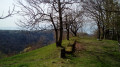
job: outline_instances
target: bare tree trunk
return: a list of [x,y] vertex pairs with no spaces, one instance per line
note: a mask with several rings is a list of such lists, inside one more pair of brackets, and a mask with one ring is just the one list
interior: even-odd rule
[[76,33],[75,31],[74,36],[77,36],[77,32]]
[[59,16],[60,28],[60,35],[59,39],[58,46],[63,46],[61,45],[62,43],[63,31],[63,27],[62,14],[62,10],[60,0],[58,0],[58,4],[59,12]]
[[56,38],[56,46],[58,46],[58,32],[56,28],[55,32]]
[[56,39],[56,46],[59,46],[58,37],[58,31],[57,27],[56,27],[54,22],[53,19],[52,15],[50,14],[51,21],[53,25],[55,33]]
[[117,32],[117,40],[119,44],[120,42],[120,36],[118,30]]
[[100,41],[101,34],[100,30],[100,26],[99,21],[97,25],[98,27],[98,37],[97,37]]
[[112,33],[112,40],[115,40],[114,33],[114,28],[111,30],[113,30]]
[[69,35],[70,31],[69,33],[70,28],[70,24],[68,22],[68,18],[67,20],[68,15],[66,15],[66,22],[65,23],[67,34],[66,38],[67,36],[67,40],[69,40]]
[[109,33],[109,29],[106,30],[106,35],[105,39],[110,39],[110,38],[109,35],[110,37]]
[[69,40],[69,29],[67,29],[67,40]]
[[106,38],[105,37],[105,31],[104,27],[105,28],[103,23],[102,34],[101,40],[102,39]]
[[71,30],[73,34],[73,36],[77,37],[75,36],[77,36],[77,32],[72,30]]

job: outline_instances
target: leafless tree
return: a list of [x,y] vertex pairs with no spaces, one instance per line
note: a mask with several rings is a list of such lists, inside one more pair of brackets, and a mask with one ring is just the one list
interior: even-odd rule
[[66,13],[64,20],[64,27],[67,33],[67,40],[69,40],[70,27],[71,23],[70,19],[68,18],[71,17],[67,14]]
[[104,7],[104,1],[106,0],[87,0],[82,3],[84,3],[83,8],[85,11],[87,15],[88,16],[95,21],[96,21],[96,23],[98,27],[98,39],[101,39],[101,30],[100,32],[102,26],[104,30],[104,26],[101,25],[104,25],[105,13],[104,9],[103,11]]
[[6,16],[2,15],[1,14],[0,19],[4,19],[7,18],[17,13],[18,12],[15,13],[15,5],[11,11],[9,8],[8,13]]
[[23,0],[26,2],[21,2],[23,1],[19,0],[18,3],[21,8],[20,15],[22,15],[24,18],[24,20],[20,20],[20,24],[22,27],[26,27],[28,29],[34,29],[32,30],[40,28],[40,24],[44,23],[47,24],[52,24],[53,28],[55,32],[56,38],[56,46],[61,46],[63,33],[63,14],[64,10],[69,8],[69,7],[65,5],[70,4],[70,0],[68,1],[64,0],[60,1],[62,0],[50,0],[50,2],[47,1],[46,3],[44,0]]
[[[98,27],[98,38],[99,40],[104,38],[107,39],[114,39],[115,37],[115,30],[117,33],[116,23],[120,23],[116,20],[118,20],[117,17],[119,17],[119,9],[118,0],[86,0],[85,2],[84,0],[84,4],[83,7],[86,12],[87,16],[91,17],[95,22],[96,20],[96,24]],[[119,24],[117,24],[118,27]]]
[[[65,13],[64,16],[64,20],[63,18],[64,22],[64,28],[67,34],[67,40],[69,40],[69,37],[70,33],[71,33],[75,36],[77,36],[77,31],[78,33],[79,28],[81,28],[83,24],[83,15],[84,13],[81,8],[81,4],[79,2],[75,1],[77,3],[73,4],[72,4],[71,8],[70,8],[63,13]],[[71,32],[70,32],[70,31],[71,31]]]
[[77,11],[73,11],[71,17],[71,22],[70,29],[74,36],[77,36],[77,33],[80,28],[82,28],[84,20],[83,17],[84,11],[79,11],[75,10]]

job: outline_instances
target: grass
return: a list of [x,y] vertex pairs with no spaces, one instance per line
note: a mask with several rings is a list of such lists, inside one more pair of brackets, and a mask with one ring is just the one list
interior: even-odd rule
[[0,60],[0,67],[119,67],[120,65],[120,53],[118,49],[119,49],[119,48],[116,41],[109,40],[97,41],[97,39],[93,38],[85,37],[87,38],[80,38],[74,37],[69,40],[71,41],[64,40],[62,44],[63,44],[64,48],[65,47],[69,44],[73,43],[76,39],[79,44],[80,42],[80,45],[84,46],[85,49],[80,51],[76,51],[73,55],[67,54],[67,58],[63,59],[59,58],[59,56],[60,52],[58,48],[56,48],[55,44],[52,44],[39,49],[35,50],[25,53],[19,54],[15,56],[6,58]]

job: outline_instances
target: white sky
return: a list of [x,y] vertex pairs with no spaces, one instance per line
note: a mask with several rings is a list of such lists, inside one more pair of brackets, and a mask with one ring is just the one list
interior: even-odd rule
[[[0,29],[11,29],[9,30],[14,29],[18,29],[18,26],[14,23],[17,22],[17,17],[19,16],[13,16],[5,19],[0,19]],[[3,15],[7,15],[7,13],[10,7],[11,11],[13,7],[14,0],[1,0],[0,3],[0,17],[3,13]]]
[[[0,19],[0,30],[17,30],[21,28],[17,25],[16,26],[17,20],[21,17],[17,16],[13,16],[5,19]],[[14,4],[16,0],[1,0],[0,3],[0,17],[3,13],[3,15],[7,15],[7,11],[8,11],[10,7],[11,11],[13,7],[13,2]],[[90,28],[87,26],[84,27],[87,32],[90,33]],[[16,9],[20,9],[18,8],[16,7]],[[87,27],[88,27],[88,28],[87,29]]]

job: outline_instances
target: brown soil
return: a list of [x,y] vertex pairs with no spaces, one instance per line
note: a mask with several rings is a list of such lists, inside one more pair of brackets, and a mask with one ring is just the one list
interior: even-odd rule
[[75,47],[76,51],[80,51],[85,50],[85,47],[81,44],[80,43],[76,43]]

